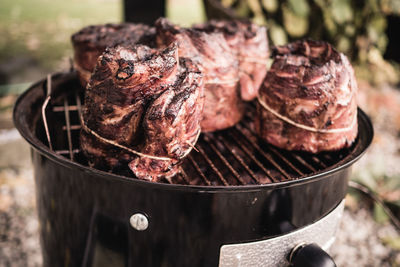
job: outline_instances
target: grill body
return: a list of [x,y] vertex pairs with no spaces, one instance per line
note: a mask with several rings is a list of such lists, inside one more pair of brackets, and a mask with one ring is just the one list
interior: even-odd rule
[[[336,164],[325,170],[295,179],[290,179],[267,184],[234,186],[207,186],[152,183],[105,172],[90,168],[79,162],[71,160],[50,150],[45,140],[40,111],[45,97],[44,80],[33,86],[18,99],[14,111],[14,123],[22,135],[32,146],[32,154],[36,183],[37,203],[41,228],[41,239],[45,266],[102,266],[98,261],[105,262],[101,255],[107,254],[113,265],[130,266],[217,266],[221,245],[263,240],[288,233],[316,222],[338,206],[345,196],[351,164],[360,157],[370,143],[373,135],[372,127],[368,118],[360,109],[359,114],[359,135],[357,142],[348,154]],[[129,225],[129,218],[136,213],[142,213],[148,218],[149,226],[145,231],[137,231]],[[70,84],[76,77],[72,74],[63,74],[53,81],[58,88],[57,82]],[[66,90],[69,86],[64,86],[62,90]]]
[[[71,259],[71,266],[79,266],[82,262],[86,248],[92,240],[87,233],[92,233],[92,237],[101,241],[106,246],[112,244],[124,249],[130,266],[217,266],[220,247],[224,244],[258,240],[284,234],[314,222],[334,208],[345,197],[349,172],[348,168],[341,170],[316,181],[298,186],[276,188],[268,187],[252,189],[221,190],[193,189],[182,186],[156,185],[114,177],[72,166],[61,165],[58,161],[34,151],[33,153],[40,220],[42,227],[42,239],[46,266],[61,266]],[[145,231],[135,231],[129,224],[129,216],[139,212],[145,214],[149,220],[149,228]],[[121,231],[122,238],[112,234],[111,231]],[[89,259],[92,251],[87,251]]]

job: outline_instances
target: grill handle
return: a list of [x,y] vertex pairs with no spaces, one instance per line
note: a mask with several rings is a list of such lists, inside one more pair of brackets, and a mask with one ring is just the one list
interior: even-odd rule
[[328,253],[324,251],[321,247],[314,243],[310,244],[302,244],[295,247],[290,254],[289,258],[290,266],[295,267],[337,267],[334,261]]

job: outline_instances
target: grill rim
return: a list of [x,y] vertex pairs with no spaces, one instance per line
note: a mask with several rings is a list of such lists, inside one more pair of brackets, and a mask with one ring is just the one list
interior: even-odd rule
[[[270,189],[277,188],[285,188],[304,184],[324,179],[331,175],[351,166],[364,154],[372,142],[374,132],[372,124],[370,119],[362,109],[358,108],[358,120],[359,134],[362,130],[366,140],[359,140],[359,135],[357,138],[360,148],[353,151],[343,159],[336,163],[335,165],[311,175],[302,177],[295,179],[256,185],[193,185],[170,184],[146,181],[103,171],[78,163],[56,153],[37,138],[32,128],[28,127],[28,122],[24,113],[35,111],[30,109],[33,104],[39,101],[41,105],[45,99],[45,93],[38,87],[47,81],[43,79],[31,85],[23,94],[21,94],[18,98],[14,106],[13,113],[13,118],[14,124],[21,135],[30,145],[34,149],[50,160],[69,168],[73,169],[78,168],[88,173],[110,180],[117,180],[121,182],[133,183],[142,186],[167,189],[168,190],[210,192],[243,192],[260,191],[266,188]],[[55,79],[61,76],[66,76],[77,75],[72,72],[58,72],[51,75]],[[33,113],[37,116],[38,110]]]

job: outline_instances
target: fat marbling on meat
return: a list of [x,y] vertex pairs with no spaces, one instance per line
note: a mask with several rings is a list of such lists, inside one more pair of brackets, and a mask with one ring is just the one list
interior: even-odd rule
[[153,181],[171,177],[179,171],[179,163],[193,147],[200,132],[200,123],[204,101],[204,92],[202,75],[197,66],[188,58],[178,58],[177,47],[174,43],[162,50],[157,50],[141,45],[127,47],[123,46],[108,48],[99,59],[86,91],[82,122],[83,127],[80,138],[81,147],[91,166],[101,169],[115,172],[128,166],[138,178]]
[[239,79],[241,96],[243,100],[248,101],[253,100],[257,96],[259,88],[267,72],[267,64],[269,57],[269,48],[266,27],[258,25],[249,21],[229,20],[212,20],[204,24],[195,25],[194,28],[197,30],[204,31],[209,33],[216,32],[224,33],[223,34],[228,44],[237,58],[239,63]]
[[173,24],[164,18],[160,18],[155,22],[156,30],[156,40],[159,47],[164,47],[175,41],[178,45],[179,57],[186,57],[192,59],[194,63],[198,65],[204,76],[205,89],[205,102],[201,127],[203,132],[209,132],[224,129],[233,126],[242,118],[244,110],[244,104],[241,98],[238,81],[239,73],[239,63],[234,53],[228,44],[222,33],[216,32],[207,33],[207,32],[189,28],[183,28]]
[[321,41],[303,40],[283,46],[276,47],[273,53],[274,61],[264,80],[260,90],[255,121],[255,128],[260,137],[278,147],[290,150],[300,150],[315,153],[323,151],[336,150],[350,146],[356,138],[358,129],[357,122],[357,105],[356,101],[357,85],[353,69],[345,55],[341,54],[329,44]]

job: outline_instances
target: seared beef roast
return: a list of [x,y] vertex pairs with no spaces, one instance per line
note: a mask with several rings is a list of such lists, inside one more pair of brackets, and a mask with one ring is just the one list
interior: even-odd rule
[[101,169],[115,171],[128,165],[133,172],[138,178],[155,181],[172,176],[179,171],[179,162],[193,147],[200,132],[200,123],[204,101],[202,75],[196,66],[190,59],[182,58],[178,59],[177,47],[174,43],[163,50],[156,50],[140,45],[129,47],[118,46],[114,48],[108,48],[99,59],[86,91],[82,122],[83,128],[80,139],[81,147],[91,166]]
[[256,130],[260,136],[268,142],[279,147],[290,150],[301,150],[316,153],[322,151],[335,150],[350,146],[357,136],[357,106],[356,101],[357,85],[353,70],[346,56],[338,52],[329,43],[307,40],[305,41],[298,41],[285,46],[277,47],[274,51],[274,61],[260,89],[255,122]]
[[204,93],[202,81],[202,76],[195,64],[189,59],[181,58],[180,63],[180,72],[174,85],[162,93],[159,97],[154,100],[148,108],[144,117],[143,124],[145,139],[145,143],[141,152],[146,154],[169,157],[170,161],[153,159],[146,157],[136,157],[129,165],[130,169],[139,177],[154,181],[162,177],[170,177],[176,174],[178,170],[177,163],[189,153],[196,143],[201,131],[200,126],[204,104]]
[[174,25],[164,18],[161,18],[156,21],[156,35],[157,44],[161,47],[167,46],[173,42],[177,42],[178,46],[179,56],[190,58],[198,65],[204,75],[205,83],[205,102],[201,127],[203,132],[208,132],[222,129],[230,127],[237,123],[242,117],[244,110],[244,106],[240,97],[240,93],[238,85],[238,61],[234,53],[228,44],[222,33],[215,32],[209,33],[192,29],[187,29]]
[[204,24],[194,26],[194,28],[198,30],[205,31],[209,33],[215,32],[219,32],[223,33],[226,40],[239,61],[239,74],[241,95],[242,99],[248,101],[252,100],[257,96],[259,88],[267,72],[267,63],[269,56],[269,51],[267,33],[266,28],[247,21],[237,21],[239,20],[223,21],[212,20]]
[[142,24],[123,23],[121,24],[116,24],[94,25],[86,27],[74,34],[71,38],[74,50],[74,65],[77,71],[82,86],[85,87],[88,82],[96,64],[99,56],[104,52],[107,47],[111,47],[122,44],[127,45],[137,44],[135,43],[150,45],[154,43],[155,28]]

